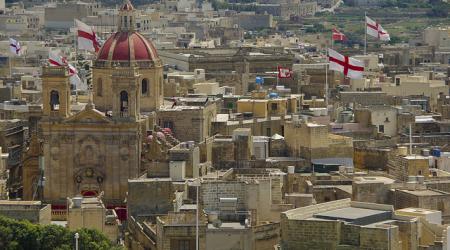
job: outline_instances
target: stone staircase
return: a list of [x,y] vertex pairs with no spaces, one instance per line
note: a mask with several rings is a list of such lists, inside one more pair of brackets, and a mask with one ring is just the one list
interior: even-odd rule
[[175,138],[172,134],[165,131],[158,125],[154,125],[154,131],[156,132],[160,132],[164,134],[165,136],[165,142],[169,144],[170,148],[175,146],[181,143],[178,139]]

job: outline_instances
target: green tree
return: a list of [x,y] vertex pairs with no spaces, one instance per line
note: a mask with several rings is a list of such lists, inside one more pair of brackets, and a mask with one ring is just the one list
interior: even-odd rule
[[61,226],[55,225],[47,225],[45,226],[32,224],[28,221],[20,221],[0,216],[0,249],[9,250],[51,250],[55,249],[60,250],[69,250],[73,249],[74,243],[74,235],[77,231],[80,235],[79,242],[80,249],[89,250],[99,250],[122,249],[121,247],[116,246],[108,240],[108,238],[97,230],[87,229],[82,229],[75,231],[71,231]]
[[445,3],[440,3],[442,4],[434,5],[433,6],[427,13],[428,16],[431,17],[445,18],[448,17],[448,13],[450,8],[449,9],[449,5]]

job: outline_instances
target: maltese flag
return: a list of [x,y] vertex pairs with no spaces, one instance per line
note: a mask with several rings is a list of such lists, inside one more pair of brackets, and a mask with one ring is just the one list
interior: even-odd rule
[[376,22],[370,18],[366,16],[366,30],[367,34],[371,36],[379,39],[383,41],[390,41],[390,36],[384,28]]
[[9,39],[10,47],[10,51],[15,54],[19,56],[20,54],[21,56],[21,48],[20,43],[16,40],[11,38]]
[[56,67],[67,66],[69,70],[70,82],[75,86],[79,86],[82,82],[78,75],[78,72],[76,68],[72,65],[68,63],[66,58],[60,55],[58,52],[54,51],[50,51],[49,53],[49,57],[48,61],[50,65]]
[[332,40],[335,41],[343,41],[347,40],[346,36],[341,32],[335,28],[333,28],[332,33]]
[[364,67],[364,63],[351,57],[345,56],[331,49],[328,49],[329,61],[329,66],[330,70],[338,71],[343,73],[346,77],[353,79],[359,79],[363,78]]
[[77,37],[78,48],[84,50],[95,52],[98,52],[100,48],[100,45],[98,37],[97,37],[93,27],[86,24],[76,19],[75,18],[75,22],[77,27]]
[[278,78],[291,78],[292,76],[292,71],[288,68],[286,68],[278,66]]

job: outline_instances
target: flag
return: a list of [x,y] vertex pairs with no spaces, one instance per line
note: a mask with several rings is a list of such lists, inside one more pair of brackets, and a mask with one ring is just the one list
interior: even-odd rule
[[390,41],[390,36],[387,32],[387,31],[383,29],[383,27],[373,20],[366,16],[366,33],[371,36],[374,37],[375,37],[383,41]]
[[98,37],[97,37],[93,27],[86,24],[76,19],[75,18],[75,22],[77,27],[77,37],[78,49],[81,49],[94,52],[98,52],[100,48],[100,43]]
[[288,68],[286,68],[278,66],[278,78],[291,78],[292,76],[292,71]]
[[50,51],[49,53],[49,57],[48,61],[51,67],[52,66],[59,66],[59,67],[63,66],[67,66],[69,70],[69,74],[70,78],[69,79],[71,83],[75,86],[79,86],[80,83],[81,85],[81,79],[79,78],[77,68],[72,65],[68,63],[66,58],[60,55],[58,52],[54,51]]
[[21,48],[20,44],[17,40],[10,38],[9,40],[10,46],[9,44],[10,48],[10,51],[13,53],[17,55],[21,55]]
[[341,32],[335,28],[333,28],[332,33],[332,40],[335,41],[343,41],[347,40],[347,37]]
[[329,65],[330,70],[338,71],[341,72],[347,77],[354,79],[359,79],[363,77],[364,65],[364,63],[351,57],[344,56],[337,52],[331,49],[328,49]]

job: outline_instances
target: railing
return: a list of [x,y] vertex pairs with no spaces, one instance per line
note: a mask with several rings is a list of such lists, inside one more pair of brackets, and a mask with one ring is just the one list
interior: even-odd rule
[[54,208],[51,212],[51,220],[54,221],[63,221],[67,220],[67,210],[63,209],[65,210],[54,210]]
[[6,130],[5,131],[6,136],[8,136],[19,132],[23,132],[24,128],[23,130],[23,126],[15,126],[17,127],[13,127]]
[[68,76],[68,68],[66,67],[52,67],[48,66],[50,67],[43,67],[43,71],[42,74],[44,77],[47,76]]

